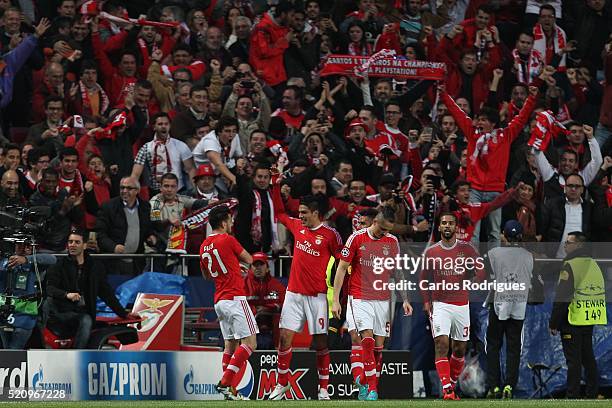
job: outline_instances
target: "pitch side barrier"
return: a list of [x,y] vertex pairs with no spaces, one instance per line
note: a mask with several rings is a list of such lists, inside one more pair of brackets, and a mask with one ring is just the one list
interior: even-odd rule
[[[68,350],[31,350],[27,351],[0,351],[0,379],[2,383],[0,401],[149,400],[221,400],[222,396],[217,392],[215,387],[222,375],[221,364],[222,352],[180,351],[92,351]],[[252,400],[266,399],[276,384],[276,352],[255,351],[243,371],[238,374],[237,390]],[[403,399],[412,397],[412,375],[410,353],[406,351],[385,351],[380,387],[380,397],[388,399]],[[293,388],[286,395],[287,399],[316,399],[318,379],[315,351],[295,351],[291,366],[289,378]],[[352,384],[348,351],[331,351],[329,394],[335,399],[355,399],[358,391]]]

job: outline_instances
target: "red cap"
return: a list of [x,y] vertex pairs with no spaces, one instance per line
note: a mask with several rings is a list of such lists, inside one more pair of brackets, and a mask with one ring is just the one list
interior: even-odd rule
[[355,118],[349,123],[345,129],[345,130],[344,134],[347,138],[350,132],[350,131],[353,127],[357,127],[359,126],[363,128],[366,133],[368,133],[369,129],[367,125],[362,121],[359,118]]
[[257,252],[252,255],[253,261],[253,263],[257,262],[257,261],[266,263],[268,261],[268,257],[265,253],[261,252]]
[[198,167],[195,177],[195,178],[207,176],[215,177],[215,173],[213,167],[209,164],[203,164]]

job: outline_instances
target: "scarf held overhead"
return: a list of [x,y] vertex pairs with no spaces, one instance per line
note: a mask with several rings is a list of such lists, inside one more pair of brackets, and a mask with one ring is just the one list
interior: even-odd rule
[[321,76],[334,75],[344,75],[354,77],[362,77],[366,75],[370,77],[393,77],[399,79],[443,80],[445,75],[445,64],[440,62],[418,61],[412,61],[396,59],[383,53],[381,57],[376,57],[380,52],[370,57],[346,55],[330,55],[320,73]]

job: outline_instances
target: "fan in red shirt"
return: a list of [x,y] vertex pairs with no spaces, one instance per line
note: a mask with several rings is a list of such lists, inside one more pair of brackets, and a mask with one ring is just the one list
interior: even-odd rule
[[[454,391],[454,385],[463,368],[466,346],[469,339],[470,320],[468,291],[464,287],[464,282],[469,280],[469,276],[475,269],[477,280],[484,280],[484,265],[475,248],[470,243],[456,239],[457,218],[454,213],[447,212],[441,214],[438,228],[442,239],[427,249],[424,255],[424,263],[421,273],[419,283],[423,298],[423,310],[430,318],[435,347],[435,365],[443,387],[443,399],[459,400]],[[449,338],[453,338],[451,359],[448,358]]]
[[252,260],[251,256],[230,233],[233,223],[231,212],[226,206],[220,206],[211,210],[209,221],[212,232],[200,247],[200,256],[201,268],[205,276],[213,280],[215,285],[214,308],[219,319],[221,330],[225,344],[225,352],[223,356],[223,376],[216,389],[228,400],[239,400],[244,398],[236,392],[233,385],[234,377],[246,363],[256,346],[256,336],[258,329],[255,319],[246,299],[247,292],[240,268],[240,261],[250,264]]
[[300,332],[307,320],[309,332],[313,335],[314,345],[317,351],[317,368],[319,376],[319,386],[318,399],[323,400],[330,400],[328,391],[330,358],[327,346],[328,316],[327,287],[326,280],[328,265],[332,257],[337,257],[342,245],[341,237],[336,230],[322,223],[321,218],[326,212],[326,198],[322,195],[303,197],[299,207],[299,219],[289,217],[285,213],[279,185],[275,183],[272,196],[277,218],[292,234],[295,241],[288,286],[280,317],[280,345],[278,353],[278,382],[268,399],[279,400],[290,391],[290,385],[288,381],[289,367],[292,355],[291,345],[295,333]]
[[[376,216],[371,226],[355,232],[349,237],[342,251],[334,282],[334,294],[332,310],[335,317],[340,318],[341,308],[339,297],[347,270],[351,267],[349,283],[349,298],[347,306],[347,322],[350,330],[353,326],[361,335],[362,358],[364,370],[363,377],[360,372],[354,380],[359,387],[359,400],[377,400],[377,367],[382,365],[382,354],[385,338],[389,336],[390,324],[390,291],[382,285],[388,282],[392,271],[383,267],[381,272],[375,267],[376,261],[396,257],[399,253],[399,244],[397,238],[389,233],[392,229],[395,220],[393,208],[384,207]],[[413,311],[406,294],[402,291],[403,305],[405,315],[410,315]]]

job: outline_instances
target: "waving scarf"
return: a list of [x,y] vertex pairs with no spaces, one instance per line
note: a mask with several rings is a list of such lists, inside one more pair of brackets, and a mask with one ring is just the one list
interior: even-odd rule
[[160,180],[163,174],[167,173],[172,172],[172,166],[169,153],[168,144],[170,137],[163,141],[156,139],[153,141],[151,154],[152,160],[153,175],[155,179]]

